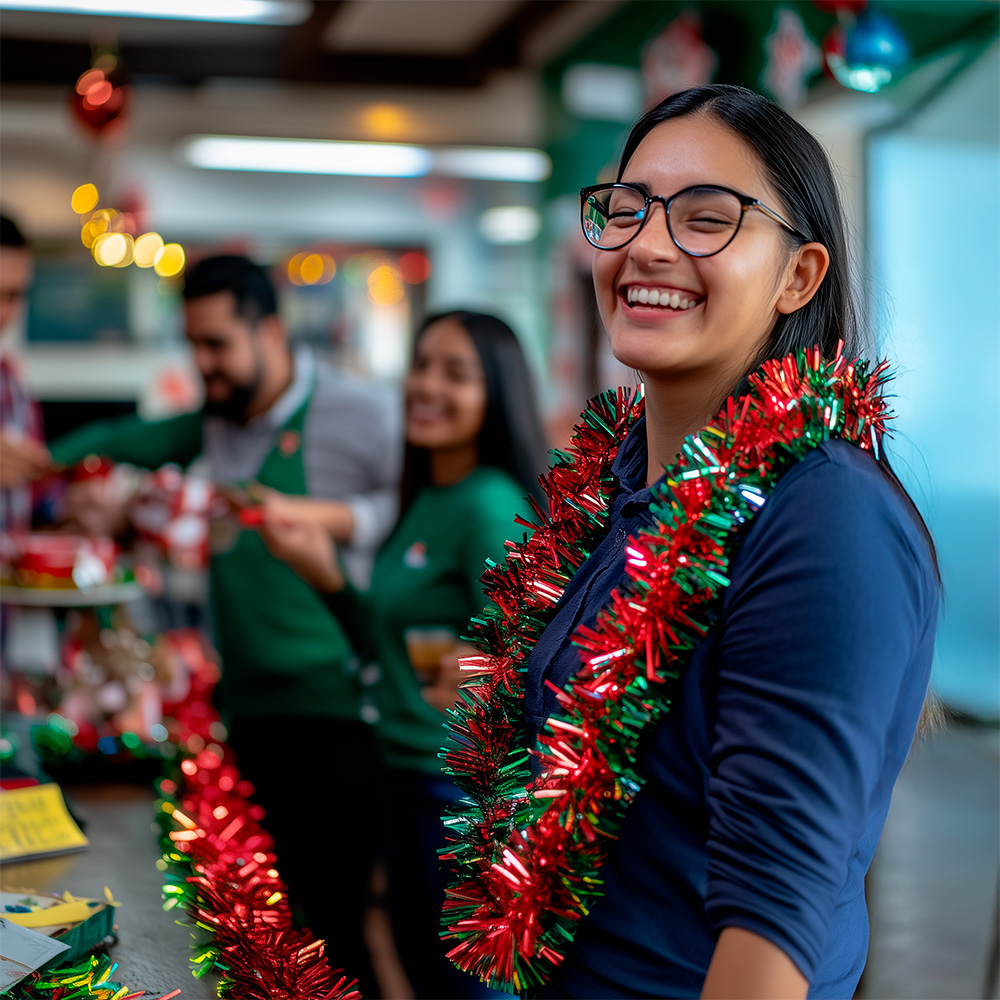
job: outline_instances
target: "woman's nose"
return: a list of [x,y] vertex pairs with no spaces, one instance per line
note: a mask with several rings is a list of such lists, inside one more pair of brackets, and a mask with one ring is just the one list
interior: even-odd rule
[[653,200],[647,208],[642,226],[636,236],[626,247],[636,255],[651,259],[677,260],[683,253],[673,239],[669,229],[667,209],[664,203]]

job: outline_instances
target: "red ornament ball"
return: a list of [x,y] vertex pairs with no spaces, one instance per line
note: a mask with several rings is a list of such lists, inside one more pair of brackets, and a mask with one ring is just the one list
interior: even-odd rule
[[123,116],[128,103],[129,92],[116,72],[106,73],[103,69],[93,68],[83,73],[78,79],[71,95],[71,106],[76,119],[89,130],[97,134],[105,133],[112,127],[120,127],[124,120]]
[[825,13],[836,15],[843,13],[856,15],[863,11],[868,5],[868,0],[813,0],[815,6],[820,10]]

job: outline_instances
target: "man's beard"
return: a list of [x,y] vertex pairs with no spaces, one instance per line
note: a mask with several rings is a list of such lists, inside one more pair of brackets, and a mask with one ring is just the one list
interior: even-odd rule
[[219,417],[240,425],[246,421],[246,416],[251,404],[258,393],[261,379],[259,370],[249,383],[237,384],[230,383],[230,392],[224,399],[216,400],[206,399],[203,405],[202,411],[204,415]]

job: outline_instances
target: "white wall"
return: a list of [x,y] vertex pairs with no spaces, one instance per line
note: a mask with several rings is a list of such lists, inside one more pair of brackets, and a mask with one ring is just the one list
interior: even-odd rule
[[868,162],[868,213],[878,312],[884,317],[887,353],[899,368],[894,387],[900,432],[893,446],[898,472],[925,513],[937,544],[945,590],[945,610],[939,635],[934,684],[945,700],[975,715],[994,719],[1000,714],[1000,316],[1000,62],[996,44],[911,122],[872,137]]

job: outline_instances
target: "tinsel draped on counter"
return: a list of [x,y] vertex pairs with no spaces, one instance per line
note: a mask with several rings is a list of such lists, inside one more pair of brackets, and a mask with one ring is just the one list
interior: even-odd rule
[[677,678],[713,621],[732,558],[749,522],[789,468],[828,438],[844,439],[876,455],[889,413],[881,393],[887,369],[837,357],[827,362],[816,349],[767,363],[751,378],[748,394],[729,401],[712,423],[685,440],[679,459],[653,493],[654,526],[625,541],[628,590],[613,592],[593,628],[581,627],[573,636],[583,667],[558,694],[561,714],[549,718],[534,750],[542,769],[533,779],[523,739],[523,678],[527,658],[570,580],[603,535],[614,488],[610,463],[644,407],[639,393],[621,390],[596,397],[584,414],[569,450],[542,481],[551,506],[524,543],[510,544],[506,564],[489,568],[483,581],[492,605],[470,627],[481,654],[462,660],[468,672],[442,757],[466,797],[445,819],[450,844],[440,854],[454,872],[442,916],[451,961],[496,988],[523,993],[543,983],[562,960],[580,921],[601,892],[600,866],[645,778],[635,765],[640,740],[668,711]]
[[326,959],[324,942],[307,930],[294,928],[284,885],[278,874],[272,840],[261,825],[263,810],[248,799],[253,787],[241,778],[226,748],[211,745],[181,762],[179,783],[165,778],[159,783],[164,830],[165,908],[182,907],[192,924],[206,934],[207,942],[192,956],[198,978],[215,969],[222,974],[217,995],[245,1000],[359,1000],[360,996],[339,969],[332,969]]

